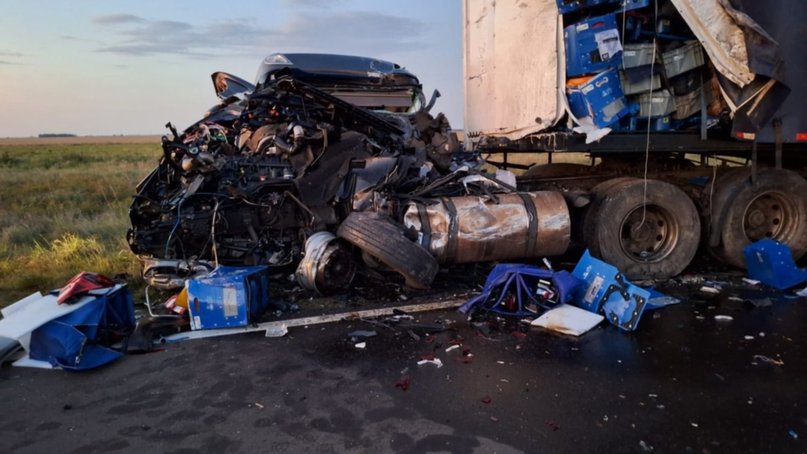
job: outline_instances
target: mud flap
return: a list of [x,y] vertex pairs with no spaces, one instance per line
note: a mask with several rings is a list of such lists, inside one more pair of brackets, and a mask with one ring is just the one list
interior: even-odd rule
[[603,313],[609,322],[623,330],[630,331],[635,331],[650,298],[650,292],[629,282],[620,272],[617,268],[591,256],[587,249],[571,274],[586,283],[579,287],[573,298],[573,302],[580,307],[594,313]]

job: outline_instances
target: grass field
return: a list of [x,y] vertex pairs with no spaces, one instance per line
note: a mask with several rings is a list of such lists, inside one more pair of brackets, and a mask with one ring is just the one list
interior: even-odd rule
[[129,250],[125,237],[128,221],[127,211],[136,185],[156,163],[160,155],[159,140],[111,138],[104,140],[71,141],[6,139],[0,141],[0,307],[36,291],[45,291],[62,286],[66,280],[81,271],[93,271],[108,275],[127,274],[129,283],[137,295],[142,287],[137,259]]

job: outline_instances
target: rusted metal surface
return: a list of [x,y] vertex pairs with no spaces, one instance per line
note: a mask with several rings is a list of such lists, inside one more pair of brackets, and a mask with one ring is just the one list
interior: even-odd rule
[[481,197],[476,196],[444,198],[431,205],[411,204],[404,215],[404,226],[418,230],[420,244],[427,249],[442,263],[464,263],[557,255],[566,251],[570,240],[570,217],[566,203],[561,194],[556,192],[540,191]]

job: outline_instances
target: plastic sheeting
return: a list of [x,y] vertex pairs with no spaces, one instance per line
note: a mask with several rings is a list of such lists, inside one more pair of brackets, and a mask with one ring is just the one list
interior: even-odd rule
[[489,0],[474,1],[466,0],[464,4],[464,50],[465,100],[464,125],[468,137],[478,133],[517,139],[552,126],[562,113],[563,107],[558,101],[558,78],[559,56],[557,39],[559,14],[555,0],[523,0],[512,2]]
[[32,332],[30,343],[30,358],[34,360],[45,361],[56,367],[75,371],[93,369],[118,359],[123,353],[102,345],[116,339],[109,338],[110,333],[129,333],[136,325],[132,296],[126,286],[116,286],[101,294],[94,293],[95,298],[76,310],[44,324]]
[[692,31],[698,38],[718,71],[738,86],[742,87],[750,83],[756,77],[748,65],[748,51],[745,44],[745,37],[743,31],[726,11],[719,0],[671,0]]

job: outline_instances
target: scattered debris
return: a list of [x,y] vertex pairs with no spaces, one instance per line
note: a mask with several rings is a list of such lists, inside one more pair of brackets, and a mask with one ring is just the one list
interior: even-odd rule
[[752,364],[756,364],[758,362],[769,364],[775,366],[782,366],[785,364],[782,360],[771,358],[767,356],[757,354],[753,356],[753,360]]
[[768,238],[765,238],[749,245],[743,251],[749,277],[771,287],[781,290],[792,288],[807,281],[807,269],[797,267],[795,263],[790,249],[787,245]]
[[651,296],[650,292],[629,282],[617,268],[593,257],[587,249],[574,268],[572,275],[586,284],[577,287],[573,300],[575,304],[595,314],[602,312],[607,320],[614,325],[625,331],[633,331],[637,329],[639,322]]
[[416,363],[420,366],[427,364],[432,364],[436,366],[438,367],[436,368],[440,368],[444,367],[442,361],[438,358],[435,358],[431,359],[421,359]]
[[366,347],[366,342],[360,342],[353,345],[358,349],[365,349]]
[[[25,354],[14,362],[15,367],[57,368],[76,371],[94,369],[123,357],[126,341],[136,325],[132,296],[125,284],[103,287],[107,281],[98,279],[85,282],[83,278],[93,273],[80,273],[61,292],[44,295],[35,293],[1,310],[3,318],[0,322],[0,338],[5,338],[4,359],[21,348]],[[116,343],[123,341],[120,348],[112,348]]]
[[719,288],[707,286],[702,286],[699,290],[700,292],[710,294],[720,294],[721,292]]
[[528,317],[535,316],[542,311],[568,301],[579,284],[578,280],[566,271],[555,272],[533,266],[516,264],[500,264],[495,266],[488,276],[481,294],[471,299],[460,308],[460,312],[467,313],[473,309],[480,309],[503,315],[510,315],[522,317]]
[[489,404],[492,403],[492,399],[490,396],[486,395],[480,399],[480,403],[481,402],[485,404]]
[[446,354],[447,353],[460,348],[460,345],[458,344],[454,344],[445,349]]
[[569,305],[564,304],[548,311],[547,311],[538,318],[531,322],[531,326],[537,326],[561,333],[576,336],[584,334],[599,324],[605,318],[601,315],[597,314]]
[[743,301],[757,308],[762,308],[769,307],[773,305],[773,301],[768,297],[763,298],[747,299]]
[[288,326],[284,323],[280,323],[266,328],[265,333],[265,337],[270,338],[275,338],[284,337],[288,332]]
[[367,330],[355,330],[357,331],[350,332],[348,335],[349,337],[354,339],[363,338],[368,338],[373,337],[377,335],[377,331]]
[[643,452],[650,452],[654,450],[654,447],[650,445],[646,442],[644,440],[640,440],[639,445]]
[[760,280],[752,279],[745,277],[744,276],[741,280],[747,284],[754,286],[757,286],[761,284],[761,282]]
[[788,435],[793,439],[798,439],[798,436],[797,431],[796,433],[794,429],[793,431],[792,429],[788,431]]
[[395,387],[402,390],[402,391],[406,391],[410,388],[411,381],[410,377],[406,376],[402,376],[395,384]]
[[258,408],[260,409],[264,409],[265,408],[264,405],[261,404],[257,402],[256,401],[253,405]]
[[716,321],[721,322],[728,322],[733,321],[733,317],[732,316],[724,315],[715,315],[714,318]]
[[412,313],[455,308],[462,304],[464,300],[454,299],[430,303],[416,304],[394,308],[383,308],[323,315],[260,323],[243,327],[192,331],[174,334],[161,338],[160,342],[174,343],[192,339],[196,339],[257,332],[281,332],[288,328],[338,322],[346,320],[356,320],[393,315],[395,311],[405,310]]

